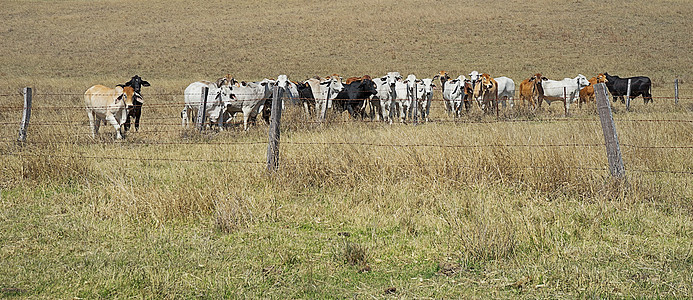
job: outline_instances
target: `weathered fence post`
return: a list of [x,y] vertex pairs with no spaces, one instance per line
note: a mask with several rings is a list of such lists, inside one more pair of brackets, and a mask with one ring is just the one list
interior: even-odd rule
[[209,89],[208,87],[203,87],[201,91],[201,101],[200,105],[198,109],[197,121],[197,125],[200,131],[201,132],[202,132],[204,128],[204,124],[206,117],[206,112],[207,100]]
[[569,104],[567,96],[567,87],[564,86],[563,88],[564,92],[564,114],[566,118],[568,115],[568,110]]
[[631,92],[631,79],[628,79],[628,84],[626,98],[626,110],[629,111],[630,111],[630,107],[631,97],[630,98]]
[[24,101],[24,107],[22,121],[20,126],[18,142],[26,142],[27,130],[29,124],[31,111],[32,94],[32,90],[30,87],[26,87],[23,89]]
[[609,101],[608,101],[606,93],[606,87],[604,83],[599,83],[594,87],[598,113],[599,115],[605,140],[606,151],[611,175],[618,179],[625,179],[625,169],[621,153],[617,134]]
[[678,104],[679,96],[679,80],[680,79],[676,78],[674,84],[675,82],[675,104]]
[[267,162],[267,170],[271,172],[277,171],[279,167],[279,153],[280,131],[280,126],[282,107],[282,103],[281,99],[283,90],[276,86],[274,86],[271,112],[271,116],[269,128],[268,139]]

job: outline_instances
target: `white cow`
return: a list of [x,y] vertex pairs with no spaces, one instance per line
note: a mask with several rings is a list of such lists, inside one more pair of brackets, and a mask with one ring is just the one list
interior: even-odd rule
[[434,79],[426,78],[421,80],[417,85],[417,91],[418,109],[421,116],[421,120],[427,122],[429,121],[430,106],[431,106],[433,95],[433,88],[436,86],[433,82]]
[[399,72],[389,72],[384,77],[376,78],[373,81],[376,85],[377,94],[371,97],[371,107],[372,105],[371,115],[375,114],[375,118],[378,120],[389,121],[391,124],[390,113],[392,102],[395,98],[395,82],[402,79],[402,77]]
[[[219,87],[215,83],[203,80],[191,83],[184,91],[185,106],[181,113],[182,123],[182,127],[187,128],[188,124],[196,122],[200,107],[202,103],[202,88],[207,86],[208,90],[205,114],[205,119],[201,121],[205,123],[208,118],[210,124],[217,122],[221,125],[223,118],[220,118],[224,111],[224,103],[230,100],[231,96],[231,85],[224,84]],[[223,126],[218,127],[223,131]]]
[[106,121],[112,125],[116,130],[117,134],[117,139],[122,139],[121,126],[126,121],[127,115],[127,110],[133,108],[133,99],[136,94],[131,86],[111,88],[101,85],[95,85],[86,90],[84,97],[84,101],[89,120],[93,138],[95,138],[101,123]]
[[504,108],[506,107],[506,99],[511,108],[514,107],[515,84],[513,80],[507,77],[500,77],[494,78],[498,85],[498,101],[501,102]]
[[[469,82],[472,84],[471,89],[473,92],[476,88],[476,85],[480,83],[481,79],[481,75],[484,74],[477,71],[473,71],[469,74],[470,77]],[[476,99],[473,95],[469,97],[470,101],[475,100],[480,108],[483,106],[481,96],[476,97]]]
[[316,77],[307,80],[306,82],[310,85],[316,104],[316,110],[318,114],[318,120],[322,121],[325,119],[327,108],[331,107],[331,103],[343,89],[344,88],[341,77],[334,75],[326,78]]
[[466,79],[464,75],[460,75],[455,79],[446,81],[443,88],[443,98],[446,105],[446,109],[448,116],[452,115],[455,117],[459,117],[461,110],[463,100],[465,95],[464,90],[464,86]]
[[408,117],[414,117],[412,116],[414,105],[419,102],[415,97],[415,92],[418,98],[418,94],[423,93],[423,88],[414,90],[420,81],[417,80],[415,75],[409,74],[406,80],[399,80],[395,82],[395,99],[391,105],[392,114],[397,116],[400,120],[401,123],[404,123]]
[[[566,117],[568,114],[570,104],[576,100],[579,96],[579,90],[589,85],[589,82],[585,76],[579,73],[578,76],[574,78],[565,78],[560,81],[546,79],[542,79],[541,83],[544,94],[544,99],[549,105],[555,101],[560,101],[564,102],[564,109]],[[540,108],[543,101],[539,101],[539,106]]]
[[238,86],[231,87],[231,92],[232,96],[229,100],[224,102],[224,106],[225,110],[230,116],[234,116],[238,112],[243,113],[243,122],[245,131],[249,130],[249,120],[257,118],[260,108],[272,94],[275,81],[268,79],[261,80],[263,81],[247,83],[243,82]]

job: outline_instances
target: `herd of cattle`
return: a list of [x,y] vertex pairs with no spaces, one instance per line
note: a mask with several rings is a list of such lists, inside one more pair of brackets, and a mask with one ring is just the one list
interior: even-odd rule
[[[432,78],[418,79],[412,73],[405,78],[397,72],[388,72],[385,76],[374,78],[368,75],[343,79],[337,74],[325,77],[314,77],[301,82],[290,81],[286,75],[281,75],[276,79],[266,79],[256,82],[238,82],[228,74],[215,82],[199,81],[190,84],[184,91],[185,106],[181,113],[182,125],[185,129],[201,113],[200,109],[204,107],[205,124],[218,124],[221,130],[239,112],[243,114],[243,122],[245,131],[260,113],[267,122],[272,101],[274,87],[278,88],[280,100],[284,108],[288,105],[301,105],[306,116],[324,120],[328,109],[349,113],[354,118],[369,118],[386,122],[416,120],[428,121],[436,79],[440,82],[446,111],[449,116],[459,117],[463,110],[468,112],[474,106],[487,113],[497,110],[499,104],[513,108],[515,104],[516,85],[514,81],[507,77],[492,78],[489,74],[475,71],[452,79],[444,70]],[[537,73],[519,83],[519,97],[523,106],[536,110],[544,102],[562,101],[567,115],[571,102],[586,103],[594,100],[594,84],[605,83],[614,100],[619,99],[623,102],[629,88],[631,99],[641,95],[646,103],[652,101],[650,78],[642,76],[625,78],[602,73],[588,80],[583,74],[558,81],[549,79]],[[93,137],[97,135],[101,122],[113,125],[117,132],[117,138],[121,139],[134,119],[134,128],[138,131],[142,104],[141,87],[151,85],[136,74],[127,82],[112,88],[101,85],[92,86],[85,93],[84,98]],[[207,101],[203,101],[203,88],[207,88]]]

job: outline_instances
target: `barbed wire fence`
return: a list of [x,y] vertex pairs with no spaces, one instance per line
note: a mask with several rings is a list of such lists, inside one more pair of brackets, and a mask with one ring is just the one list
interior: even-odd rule
[[[504,144],[500,146],[514,148],[590,148],[607,146],[607,157],[617,157],[614,163],[610,161],[609,166],[600,167],[576,165],[568,167],[575,170],[610,171],[615,178],[625,177],[625,170],[632,172],[693,175],[693,170],[677,170],[661,169],[657,170],[624,168],[619,148],[643,150],[672,149],[688,150],[693,149],[693,145],[641,145],[621,143],[614,139],[615,133],[610,139],[605,132],[605,143],[590,143]],[[128,142],[133,145],[210,145],[257,146],[268,145],[267,161],[229,159],[178,159],[162,157],[153,158],[139,157],[134,159],[142,161],[240,164],[267,165],[267,170],[277,170],[279,166],[279,138],[277,133],[274,137],[269,136],[267,141],[165,141],[153,140]],[[27,139],[27,130],[32,110],[61,111],[84,110],[84,105],[42,105],[31,108],[31,100],[33,96],[50,97],[64,96],[71,97],[80,97],[84,94],[46,93],[32,95],[30,87],[23,90],[24,105],[12,105],[4,100],[0,106],[0,112],[23,112],[21,122],[5,121],[0,122],[0,127],[19,126],[19,138],[0,137],[0,141],[7,143],[18,142],[22,144],[75,144],[75,141],[63,140],[44,141]],[[384,143],[362,142],[303,142],[283,141],[281,145],[294,146],[322,146],[326,147],[337,146],[396,148],[419,148],[480,149],[498,147],[498,143],[467,145],[462,145],[427,143]],[[596,118],[545,118],[523,119],[500,119],[494,120],[472,120],[468,119],[442,120],[430,120],[429,123],[482,124],[516,122],[598,122]],[[134,160],[131,156],[125,157],[109,155],[81,155],[51,154],[49,156],[72,159]],[[56,120],[31,123],[32,126],[63,126],[87,128],[85,121]],[[619,122],[650,123],[668,123],[693,124],[693,120],[669,119],[628,119],[623,118],[614,120]],[[180,126],[179,117],[175,116],[148,117],[149,125],[167,126]],[[610,111],[610,105],[604,88],[604,97],[597,97],[597,106],[606,104],[609,108],[608,115],[600,113],[600,121],[615,123]],[[184,102],[146,104],[145,107],[163,109],[180,108]],[[691,100],[692,98],[679,97],[678,93],[680,89],[677,85],[675,97],[652,97],[661,100],[673,100],[676,105],[681,100]],[[276,96],[279,91],[275,88],[272,107],[281,107],[281,97]],[[276,122],[276,131],[280,126],[280,114],[273,111],[273,118],[272,122]],[[307,124],[322,124],[323,121],[308,119],[302,121]],[[157,133],[172,132],[182,132],[179,128],[168,130],[156,130]],[[527,169],[537,169],[550,168],[546,166],[520,166]],[[331,123],[354,123],[350,120],[330,120]],[[199,129],[211,124],[198,119]],[[17,97],[19,94],[0,94],[4,98]],[[382,122],[365,119],[363,123],[383,124]],[[234,126],[243,122],[224,122],[223,125]],[[181,95],[174,93],[156,95],[173,97]],[[21,155],[16,153],[2,152],[4,156]],[[364,164],[359,167],[371,167],[375,164]],[[617,150],[609,150],[609,143]],[[284,162],[284,167],[292,167],[288,163]],[[442,99],[432,99],[432,101],[446,101]],[[25,156],[31,156],[31,153],[21,153]],[[84,132],[83,136],[88,136],[89,132]],[[277,144],[271,150],[273,142]],[[207,101],[204,96],[201,102]],[[75,137],[73,133],[68,136]]]

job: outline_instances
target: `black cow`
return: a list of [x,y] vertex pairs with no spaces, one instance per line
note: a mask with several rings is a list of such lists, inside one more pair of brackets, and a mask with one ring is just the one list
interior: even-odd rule
[[376,84],[372,81],[370,76],[366,75],[359,80],[344,85],[344,89],[338,94],[334,100],[335,106],[340,112],[347,110],[352,118],[356,118],[358,116],[364,117],[365,112],[363,108],[366,99],[368,99],[377,93]]
[[131,124],[131,118],[134,118],[135,128],[137,132],[139,128],[139,122],[141,114],[141,107],[143,103],[142,98],[140,91],[142,86],[148,87],[150,84],[149,82],[145,81],[139,76],[135,74],[127,83],[123,84],[116,85],[122,87],[131,86],[135,93],[133,100],[133,108],[128,110],[127,118],[123,125],[126,133],[129,129]]
[[624,97],[627,93],[628,87],[628,80],[631,80],[630,88],[631,88],[630,98],[631,100],[642,94],[645,104],[652,101],[651,88],[651,82],[650,78],[644,76],[640,76],[625,78],[621,78],[617,76],[612,76],[605,72],[604,74],[608,81],[605,83],[609,91],[612,95],[614,102],[618,98],[624,104]]

